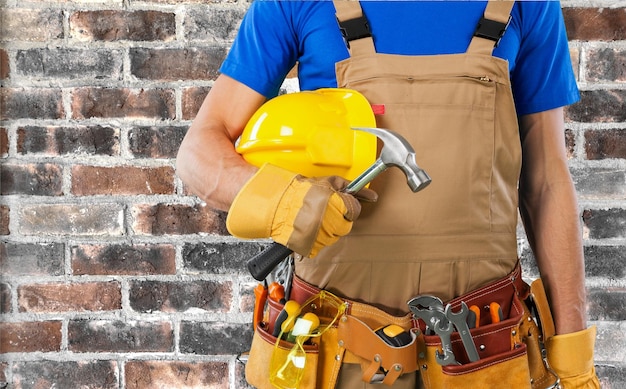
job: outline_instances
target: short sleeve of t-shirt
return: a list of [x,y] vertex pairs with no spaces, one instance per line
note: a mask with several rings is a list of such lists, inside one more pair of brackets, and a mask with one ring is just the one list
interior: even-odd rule
[[[512,87],[517,111],[519,115],[534,113],[568,105],[577,101],[580,97],[574,74],[569,51],[568,41],[559,1],[520,1],[516,15],[521,27],[521,37],[518,50],[511,73]],[[493,55],[499,55],[497,47]]]
[[277,95],[279,88],[290,69],[295,65],[298,55],[298,39],[294,32],[294,25],[290,21],[290,15],[286,14],[281,1],[273,1],[257,0],[251,4],[242,21],[236,38],[225,60],[220,68],[220,72],[229,76],[246,85],[269,98]]
[[[336,86],[334,64],[349,55],[337,26],[332,2],[327,0],[307,1],[256,0],[251,5],[242,22],[238,35],[220,71],[270,98],[276,95],[287,72],[297,63],[299,67],[299,82],[302,90]],[[509,65],[516,108],[519,115],[533,113],[571,104],[579,98],[570,58],[567,38],[559,1],[528,1],[522,0],[515,4],[510,25],[500,44],[494,51],[494,55],[506,59]],[[477,22],[483,14],[486,1],[379,1],[367,0],[360,3],[371,26],[377,52],[410,55],[429,55],[462,52],[467,48]]]

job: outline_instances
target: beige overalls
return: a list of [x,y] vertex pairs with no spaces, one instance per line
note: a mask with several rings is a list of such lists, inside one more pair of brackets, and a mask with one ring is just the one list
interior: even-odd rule
[[[495,41],[474,36],[466,54],[410,56],[377,53],[371,36],[349,42],[350,58],[336,64],[338,86],[361,91],[378,112],[377,126],[398,132],[406,138],[416,151],[416,162],[433,178],[430,186],[418,193],[411,192],[406,183],[406,177],[397,169],[389,169],[377,177],[371,186],[379,195],[378,203],[366,204],[350,235],[324,250],[314,259],[305,258],[296,262],[296,274],[305,281],[347,298],[372,304],[392,314],[407,314],[407,300],[420,294],[434,294],[446,301],[508,274],[517,262],[516,228],[517,224],[517,186],[521,165],[521,150],[517,119],[511,91],[507,61],[492,56]],[[343,365],[338,387],[353,388],[364,387],[358,365]],[[363,16],[359,1],[334,0],[340,22]],[[513,2],[490,0],[484,18],[507,22]],[[416,387],[414,373],[397,380],[395,387]]]

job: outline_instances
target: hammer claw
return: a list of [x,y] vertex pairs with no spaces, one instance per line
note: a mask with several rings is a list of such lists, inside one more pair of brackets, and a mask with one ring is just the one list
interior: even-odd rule
[[369,169],[351,183],[347,189],[353,190],[358,184],[359,188],[353,192],[355,192],[362,188],[381,172],[390,166],[394,166],[402,170],[406,176],[408,185],[413,192],[417,192],[423,189],[430,184],[431,179],[426,172],[417,165],[415,155],[415,151],[408,141],[398,133],[386,129],[378,128],[354,127],[351,129],[372,133],[382,140],[384,144],[378,159]]

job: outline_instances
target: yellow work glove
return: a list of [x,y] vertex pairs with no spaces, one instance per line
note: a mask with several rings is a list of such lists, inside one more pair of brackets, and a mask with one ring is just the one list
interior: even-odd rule
[[[355,196],[340,192],[347,184],[346,180],[337,176],[314,178],[308,178],[270,164],[265,164],[259,170],[244,186],[237,195],[230,208],[226,222],[228,231],[236,237],[249,239],[271,237],[274,241],[286,246],[295,252],[304,256],[313,257],[324,247],[332,244],[351,231],[353,221],[360,215],[361,205]],[[364,189],[359,192],[359,198],[376,201],[376,193],[368,189]]]
[[593,357],[596,331],[596,327],[594,326],[578,332],[561,335],[556,335],[547,340],[546,346],[548,363],[561,379],[561,389],[585,389],[600,388],[599,380],[596,376]]

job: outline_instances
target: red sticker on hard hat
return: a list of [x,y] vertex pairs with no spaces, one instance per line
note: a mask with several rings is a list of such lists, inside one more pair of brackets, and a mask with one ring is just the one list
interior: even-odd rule
[[371,106],[372,110],[375,115],[381,115],[385,114],[385,105],[383,104],[372,104]]

